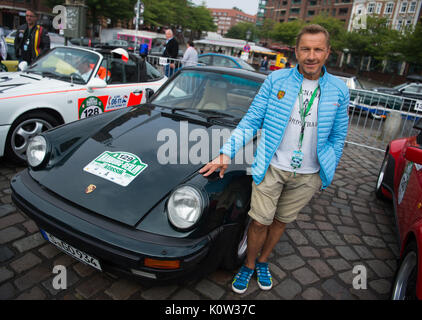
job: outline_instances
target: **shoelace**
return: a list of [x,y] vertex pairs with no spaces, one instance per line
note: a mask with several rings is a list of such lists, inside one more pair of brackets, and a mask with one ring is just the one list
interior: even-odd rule
[[271,275],[269,271],[268,264],[260,263],[256,263],[257,276],[258,276],[260,282],[267,283],[271,283],[271,279],[272,279]]
[[242,267],[238,273],[235,278],[240,282],[245,284],[249,282],[253,274],[253,270],[251,271],[250,271],[243,266]]

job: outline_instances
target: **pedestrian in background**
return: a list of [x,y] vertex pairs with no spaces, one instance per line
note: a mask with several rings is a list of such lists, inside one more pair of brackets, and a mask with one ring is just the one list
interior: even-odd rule
[[262,72],[268,71],[268,60],[267,56],[264,56],[261,62],[260,69],[261,73]]
[[198,64],[198,54],[195,48],[194,49],[194,45],[193,41],[188,41],[187,44],[187,48],[182,59],[182,63],[184,67],[189,66],[194,66]]
[[0,68],[0,72],[6,72],[8,71],[7,68],[1,61],[7,59],[7,45],[4,37],[4,33],[3,28],[0,27]]
[[18,28],[14,43],[15,53],[17,58],[20,62],[25,61],[30,64],[38,57],[46,52],[50,49],[50,41],[47,30],[43,27],[37,24],[38,16],[33,10],[26,10],[26,24],[22,25]]
[[[179,47],[179,45],[177,41],[174,37],[173,32],[170,28],[165,31],[166,40],[167,38],[165,48],[163,53],[163,57],[167,57],[173,59],[177,59]],[[174,72],[176,68],[175,62],[174,60],[170,60],[168,66],[167,64],[165,72],[167,77],[170,77]]]
[[326,29],[318,25],[307,25],[297,35],[295,52],[298,64],[295,68],[275,70],[266,79],[247,112],[220,151],[220,155],[202,168],[199,173],[208,176],[218,169],[222,179],[230,161],[243,146],[261,129],[261,136],[252,170],[253,181],[249,215],[252,219],[248,231],[246,261],[234,278],[232,288],[235,293],[243,293],[247,290],[250,279],[256,270],[258,286],[263,290],[272,289],[272,278],[268,264],[268,258],[284,232],[287,223],[295,221],[302,208],[307,205],[316,192],[329,186],[341,157],[348,128],[348,118],[349,90],[343,81],[328,73],[324,65],[330,54],[329,34]]
[[4,36],[4,29],[0,27],[0,60],[6,60],[7,56],[7,45]]

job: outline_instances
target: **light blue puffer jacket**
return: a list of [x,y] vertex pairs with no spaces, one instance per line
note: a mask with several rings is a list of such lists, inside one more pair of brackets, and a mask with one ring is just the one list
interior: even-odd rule
[[[223,146],[220,151],[233,159],[238,150],[251,140],[258,130],[262,128],[260,140],[252,167],[252,173],[255,183],[259,184],[263,179],[270,163],[282,139],[303,80],[303,75],[295,68],[278,70],[271,73],[262,85],[259,92],[254,99],[248,111],[231,135],[229,139]],[[320,95],[318,108],[317,141],[317,154],[320,165],[320,175],[322,182],[322,190],[330,185],[334,176],[335,170],[340,160],[348,127],[349,90],[343,81],[328,73],[324,67],[324,75],[319,79]]]

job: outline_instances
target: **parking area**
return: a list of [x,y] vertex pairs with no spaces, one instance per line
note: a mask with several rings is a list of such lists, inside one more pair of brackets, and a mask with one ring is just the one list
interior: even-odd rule
[[[232,273],[220,269],[204,278],[181,285],[159,286],[146,286],[130,280],[99,272],[69,257],[44,240],[33,222],[14,206],[11,200],[9,182],[13,175],[23,169],[0,158],[0,299],[141,299],[145,300],[156,299],[216,300],[233,299],[280,299],[293,300],[310,299],[315,300],[324,299],[388,299],[399,251],[393,214],[392,205],[376,198],[373,190],[384,153],[347,144],[332,185],[315,197],[302,211],[297,221],[289,225],[271,257],[270,264],[274,280],[274,288],[266,292],[260,290],[255,280],[251,281],[248,291],[241,296],[231,291]],[[59,272],[53,273],[54,266],[65,266],[67,280],[66,289],[55,290],[52,283]]]

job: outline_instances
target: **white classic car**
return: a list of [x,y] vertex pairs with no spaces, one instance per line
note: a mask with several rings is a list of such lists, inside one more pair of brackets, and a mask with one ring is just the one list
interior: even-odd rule
[[41,132],[61,124],[121,108],[137,105],[146,102],[148,97],[168,79],[142,58],[128,53],[121,48],[113,50],[98,49],[94,50],[74,47],[56,47],[28,67],[25,71],[0,73],[0,157],[4,155],[12,161],[22,162],[26,160],[26,150],[29,139]]

